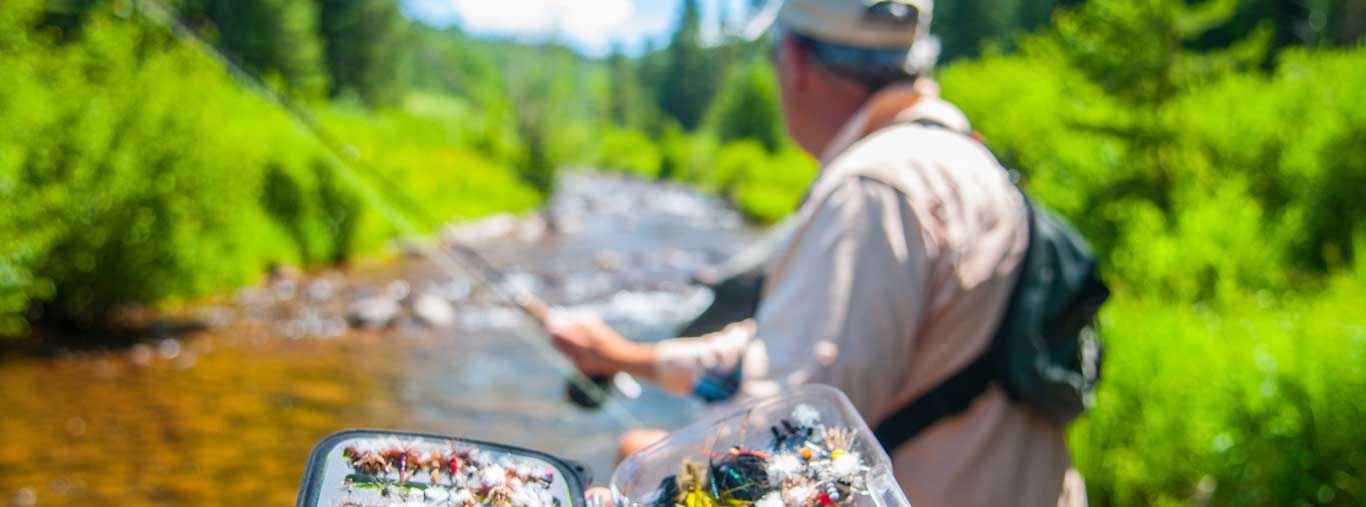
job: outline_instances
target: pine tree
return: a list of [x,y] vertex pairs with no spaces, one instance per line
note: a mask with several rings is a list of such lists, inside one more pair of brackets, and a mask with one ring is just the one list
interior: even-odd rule
[[608,59],[609,75],[609,94],[608,101],[609,117],[614,124],[621,126],[637,126],[643,119],[643,113],[640,106],[640,85],[637,79],[631,60],[624,55],[619,45],[614,45]]
[[181,9],[192,22],[209,32],[216,45],[245,67],[270,81],[281,81],[291,94],[308,96],[321,94],[326,85],[327,78],[322,66],[322,50],[317,35],[317,6],[312,2],[292,0],[187,0]]
[[329,93],[333,96],[353,94],[371,105],[382,105],[396,100],[397,48],[403,41],[401,34],[402,25],[397,3],[391,0],[319,0],[318,22],[319,32],[324,43],[326,67],[332,78]]
[[705,110],[718,89],[720,72],[711,60],[706,50],[702,47],[700,29],[700,13],[697,0],[684,0],[679,23],[667,51],[668,61],[666,69],[659,84],[658,103],[661,111],[676,120],[686,129],[694,129],[700,121]]
[[708,116],[708,121],[722,141],[755,140],[771,153],[776,153],[782,145],[784,137],[776,79],[770,66],[765,62],[757,60],[752,63],[733,69],[722,94],[718,96]]

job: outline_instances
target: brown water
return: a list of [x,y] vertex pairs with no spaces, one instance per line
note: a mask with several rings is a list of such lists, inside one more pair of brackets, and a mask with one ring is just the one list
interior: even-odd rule
[[[610,474],[616,436],[627,424],[608,411],[583,411],[564,402],[563,364],[546,361],[540,331],[461,275],[444,273],[426,261],[408,258],[381,267],[317,274],[244,291],[176,313],[206,321],[208,328],[187,333],[149,332],[137,346],[46,354],[11,353],[0,358],[0,505],[292,505],[309,448],[326,434],[353,427],[407,429],[496,441],[539,449],[590,464],[601,482]],[[722,260],[754,237],[723,204],[673,187],[597,176],[571,177],[550,207],[570,231],[541,237],[534,221],[463,229],[461,234],[513,273],[502,282],[533,288],[557,304],[599,313],[630,336],[648,341],[666,336],[707,304],[708,293],[686,283],[695,269]],[[408,310],[388,329],[348,330],[341,321],[345,306],[356,299],[395,290],[392,281],[401,280],[411,294],[438,293],[458,312],[455,326],[435,328],[418,323]],[[639,399],[620,399],[621,408],[647,425],[668,428],[684,424],[699,406],[648,387]]]

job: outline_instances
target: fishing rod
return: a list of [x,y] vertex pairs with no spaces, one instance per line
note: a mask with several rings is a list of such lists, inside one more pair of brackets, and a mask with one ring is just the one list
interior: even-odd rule
[[[379,172],[328,132],[307,109],[300,106],[289,97],[267,86],[256,76],[208,42],[197,32],[184,23],[176,13],[158,0],[133,0],[137,11],[167,29],[179,40],[196,48],[219,63],[234,79],[260,97],[284,110],[291,119],[302,126],[339,162],[339,175],[360,191],[362,197],[405,235],[418,236],[422,231],[410,218],[414,216],[428,224],[443,223],[388,178],[374,176]],[[420,246],[417,250],[449,276],[463,273],[474,279],[474,287],[486,289],[543,327],[551,320],[551,307],[530,291],[507,287],[502,281],[506,279],[506,274],[474,248],[453,240],[446,240],[443,247]],[[627,430],[645,426],[608,392],[609,379],[589,378],[569,364],[544,341],[529,339],[518,334],[545,361],[567,378],[569,399],[578,405],[589,408],[602,407]],[[388,198],[382,197],[365,185],[377,183],[383,188]],[[630,384],[636,381],[623,373],[615,378],[618,383]],[[406,213],[393,206],[393,199],[402,199]],[[365,181],[356,174],[359,169],[373,176]]]

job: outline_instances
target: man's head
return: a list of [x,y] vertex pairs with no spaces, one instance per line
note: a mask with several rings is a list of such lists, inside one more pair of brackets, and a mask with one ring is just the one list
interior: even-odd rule
[[813,155],[819,155],[845,122],[854,115],[873,93],[892,83],[910,81],[931,68],[938,54],[938,43],[928,33],[933,0],[775,0],[761,12],[751,35],[767,28],[775,40],[775,63],[780,83],[785,122],[789,132],[802,148]]

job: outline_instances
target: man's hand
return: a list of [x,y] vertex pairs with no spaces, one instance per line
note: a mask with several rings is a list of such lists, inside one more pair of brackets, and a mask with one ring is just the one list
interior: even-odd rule
[[653,345],[636,343],[624,338],[600,319],[580,316],[551,316],[545,324],[554,347],[570,359],[581,372],[590,377],[608,376],[624,371],[638,377],[653,379],[654,349]]

